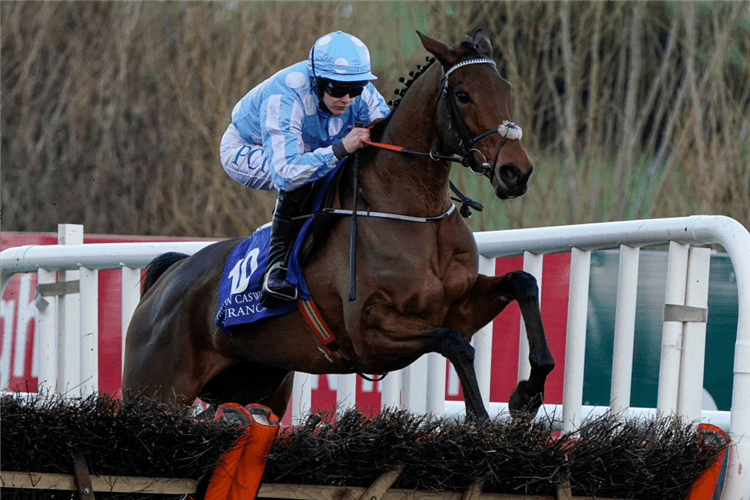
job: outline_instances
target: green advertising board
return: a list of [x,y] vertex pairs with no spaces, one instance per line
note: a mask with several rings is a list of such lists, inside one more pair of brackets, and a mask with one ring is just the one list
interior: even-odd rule
[[[668,254],[664,251],[651,251],[641,250],[640,255],[636,312],[633,372],[630,407],[656,407]],[[618,250],[592,252],[583,397],[583,405],[609,406],[619,255]],[[704,385],[719,410],[730,411],[731,401],[734,353],[738,316],[738,300],[736,279],[730,259],[726,254],[712,252],[710,270]]]

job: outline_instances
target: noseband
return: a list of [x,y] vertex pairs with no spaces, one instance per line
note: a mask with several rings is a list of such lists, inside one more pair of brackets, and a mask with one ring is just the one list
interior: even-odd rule
[[[456,106],[454,91],[448,82],[448,78],[452,72],[462,67],[473,64],[490,64],[496,68],[496,62],[490,58],[480,57],[462,61],[449,68],[442,77],[441,84],[441,93],[442,101],[446,103],[449,121],[449,129],[455,133],[461,156],[461,164],[477,175],[491,174],[493,165],[496,161],[501,149],[508,139],[519,140],[523,137],[521,128],[514,123],[507,120],[502,122],[498,127],[487,130],[473,137]],[[495,150],[493,162],[489,163],[482,153],[474,147],[476,142],[494,133],[498,133],[503,139]],[[478,165],[474,158],[474,153],[481,155],[484,161]]]

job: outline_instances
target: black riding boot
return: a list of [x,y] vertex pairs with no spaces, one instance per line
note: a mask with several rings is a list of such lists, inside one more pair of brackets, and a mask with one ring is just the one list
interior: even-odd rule
[[290,247],[297,233],[297,222],[292,219],[298,215],[302,204],[309,190],[309,185],[305,185],[295,190],[288,192],[280,191],[276,203],[271,228],[270,242],[266,270],[264,274],[263,286],[260,296],[260,303],[267,308],[272,308],[280,305],[284,302],[297,300],[297,288],[286,280],[287,262],[290,251]]

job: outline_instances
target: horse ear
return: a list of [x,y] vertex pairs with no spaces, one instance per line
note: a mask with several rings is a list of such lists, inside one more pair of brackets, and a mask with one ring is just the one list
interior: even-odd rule
[[426,50],[435,56],[440,62],[445,67],[451,66],[457,62],[457,56],[453,55],[450,48],[444,44],[418,31],[417,32],[422,44]]
[[489,39],[482,28],[478,26],[474,31],[471,36],[472,40],[479,49],[482,52],[488,57],[492,57],[492,48],[491,43]]

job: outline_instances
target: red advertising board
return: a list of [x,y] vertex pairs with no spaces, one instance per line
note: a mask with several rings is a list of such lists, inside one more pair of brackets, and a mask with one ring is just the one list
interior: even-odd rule
[[[4,291],[0,305],[0,327],[3,331],[0,346],[0,387],[5,390],[36,391],[38,370],[36,351],[36,309],[34,298],[37,277],[35,273],[15,275]],[[569,254],[545,256],[541,292],[542,314],[550,347],[557,364],[548,381],[545,403],[561,403],[564,363],[569,277]],[[118,270],[100,270],[99,275],[99,390],[112,394],[119,394],[121,382],[121,278]],[[493,329],[491,401],[507,401],[514,387],[517,375],[520,316],[519,308],[513,303],[493,321]],[[335,408],[335,376],[311,377],[313,410]],[[53,233],[6,233],[0,233],[0,249],[24,245],[57,245],[57,235]],[[380,405],[380,384],[357,379],[357,405],[364,410]],[[105,243],[155,241],[184,241],[188,239],[86,235],[83,243]],[[462,400],[456,374],[449,365],[446,383],[446,400]],[[497,259],[496,273],[501,274],[523,268],[523,259],[519,257]]]

